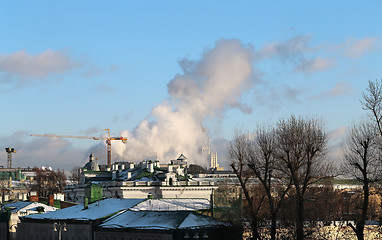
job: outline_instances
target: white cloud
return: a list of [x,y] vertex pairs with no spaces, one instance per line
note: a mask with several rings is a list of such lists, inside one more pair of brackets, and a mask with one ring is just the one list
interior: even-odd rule
[[[86,150],[73,147],[72,143],[64,139],[34,137],[30,137],[28,132],[20,131],[8,136],[0,136],[0,146],[3,150],[6,147],[11,147],[15,148],[17,152],[13,156],[13,160],[12,167],[33,167],[50,166],[56,169],[65,169],[66,173],[76,166],[83,166],[87,159],[88,153]],[[2,164],[6,164],[6,154],[0,154],[0,161]],[[4,145],[5,142],[8,145]]]
[[353,38],[351,38],[347,39],[346,43],[344,48],[345,56],[349,58],[354,58],[361,57],[365,54],[370,51],[372,51],[375,46],[377,38],[373,37],[369,37],[371,38],[365,38],[357,40]]
[[96,133],[98,135],[100,133],[104,133],[105,131],[95,126],[94,126],[92,127],[91,127],[83,131],[79,131],[78,134],[92,135],[93,137]]
[[328,95],[331,96],[343,95],[351,92],[352,90],[352,89],[349,82],[341,82],[337,84],[336,84],[332,90],[328,92]]
[[19,51],[12,54],[6,55],[7,54],[0,55],[0,83],[2,83],[8,87],[12,88],[19,87],[26,84],[32,84],[45,83],[53,80],[57,80],[57,78],[47,78],[50,76],[70,71],[82,65],[81,63],[74,61],[65,51],[54,51],[49,49],[36,55],[30,55],[24,50]]
[[256,100],[260,105],[267,106],[271,108],[272,110],[276,110],[282,108],[286,102],[287,101],[298,103],[300,102],[299,98],[299,94],[300,95],[305,92],[304,89],[300,88],[293,88],[285,84],[280,85],[276,87],[274,86],[270,86],[269,84],[265,84],[265,88],[264,88],[257,90],[255,94]]
[[108,85],[101,85],[103,86],[99,86],[98,89],[97,87],[98,91],[106,93],[116,93],[116,89],[112,86]]
[[346,134],[347,128],[346,126],[342,126],[340,127],[335,129],[329,132],[329,139],[334,142],[339,140]]
[[95,66],[92,65],[80,75],[86,77],[92,78],[90,77],[95,77],[101,75],[102,73],[101,69]]
[[333,130],[328,133],[329,140],[328,149],[328,154],[327,158],[336,164],[340,164],[342,162],[344,155],[343,153],[344,139],[346,135],[348,129],[346,126],[342,126]]
[[312,73],[315,72],[319,71],[323,71],[333,67],[334,65],[335,67],[335,61],[331,59],[326,59],[319,57],[312,59],[302,59],[297,66],[296,65],[295,71]]
[[261,50],[257,54],[258,56],[263,57],[279,57],[283,60],[287,60],[293,62],[295,62],[299,60],[304,52],[311,51],[309,45],[311,38],[309,35],[303,35],[301,36],[297,36],[292,38],[285,42],[271,43],[264,45]]
[[294,70],[298,72],[305,72],[309,73],[326,70],[334,66],[336,61],[333,59],[326,59],[321,57],[311,58],[306,57],[306,55],[316,52],[322,48],[316,46],[311,48],[310,44],[311,40],[311,36],[307,35],[303,35],[294,37],[285,42],[272,43],[264,45],[261,50],[256,53],[259,59],[273,57],[279,58],[282,61],[290,63],[295,66]]
[[41,53],[34,55],[30,55],[24,50],[19,51],[15,53],[8,55],[0,55],[0,71],[20,76],[21,77],[30,77],[43,78],[50,74],[62,72],[70,70],[77,66],[79,64],[74,62],[65,52],[61,51],[54,51],[49,49]]
[[314,100],[325,99],[325,98],[338,96],[348,94],[353,91],[352,87],[351,87],[349,82],[339,82],[331,89],[327,91],[322,92],[309,98],[309,99]]

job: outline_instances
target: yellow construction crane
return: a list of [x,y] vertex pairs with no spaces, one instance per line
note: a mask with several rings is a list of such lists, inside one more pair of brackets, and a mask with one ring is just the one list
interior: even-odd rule
[[119,137],[112,137],[110,134],[110,129],[105,129],[107,132],[107,136],[103,137],[99,137],[83,136],[78,136],[64,135],[44,134],[32,134],[29,136],[46,137],[65,138],[72,138],[85,139],[102,140],[106,140],[107,150],[107,163],[108,167],[111,167],[111,141],[114,140],[120,140],[124,143],[126,144],[127,142],[127,138],[121,136]]

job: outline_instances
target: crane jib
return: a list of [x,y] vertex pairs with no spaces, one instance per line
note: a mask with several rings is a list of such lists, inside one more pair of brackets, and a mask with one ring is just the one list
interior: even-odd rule
[[104,129],[108,131],[108,136],[104,137],[83,136],[77,136],[65,135],[45,134],[30,134],[30,136],[45,137],[65,138],[69,138],[86,139],[101,140],[106,140],[107,146],[107,164],[110,168],[111,164],[111,140],[121,140],[125,145],[127,142],[127,138],[121,136],[119,137],[111,137],[110,134],[110,130],[108,129]]

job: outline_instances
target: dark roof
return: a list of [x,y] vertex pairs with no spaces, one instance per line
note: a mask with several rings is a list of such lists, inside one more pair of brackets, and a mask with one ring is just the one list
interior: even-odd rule
[[177,160],[186,160],[187,159],[182,153],[178,158]]

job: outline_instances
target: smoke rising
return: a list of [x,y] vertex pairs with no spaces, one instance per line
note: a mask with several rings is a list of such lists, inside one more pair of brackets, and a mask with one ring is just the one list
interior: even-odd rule
[[209,118],[222,118],[227,109],[237,108],[246,113],[251,112],[250,108],[241,103],[240,99],[243,92],[251,87],[253,74],[252,66],[253,54],[253,49],[251,45],[244,45],[238,40],[232,40],[222,39],[217,42],[214,48],[205,51],[199,61],[183,60],[179,62],[182,72],[174,77],[167,85],[170,99],[159,104],[152,110],[149,118],[144,120],[131,131],[125,130],[121,134],[129,139],[125,148],[119,141],[113,142],[113,156],[123,158],[128,161],[140,161],[149,156],[156,155],[161,162],[166,163],[176,158],[182,153],[188,158],[190,163],[196,163],[202,165],[207,165],[206,159],[201,156],[200,150],[208,141],[208,133],[203,127],[203,122]]

